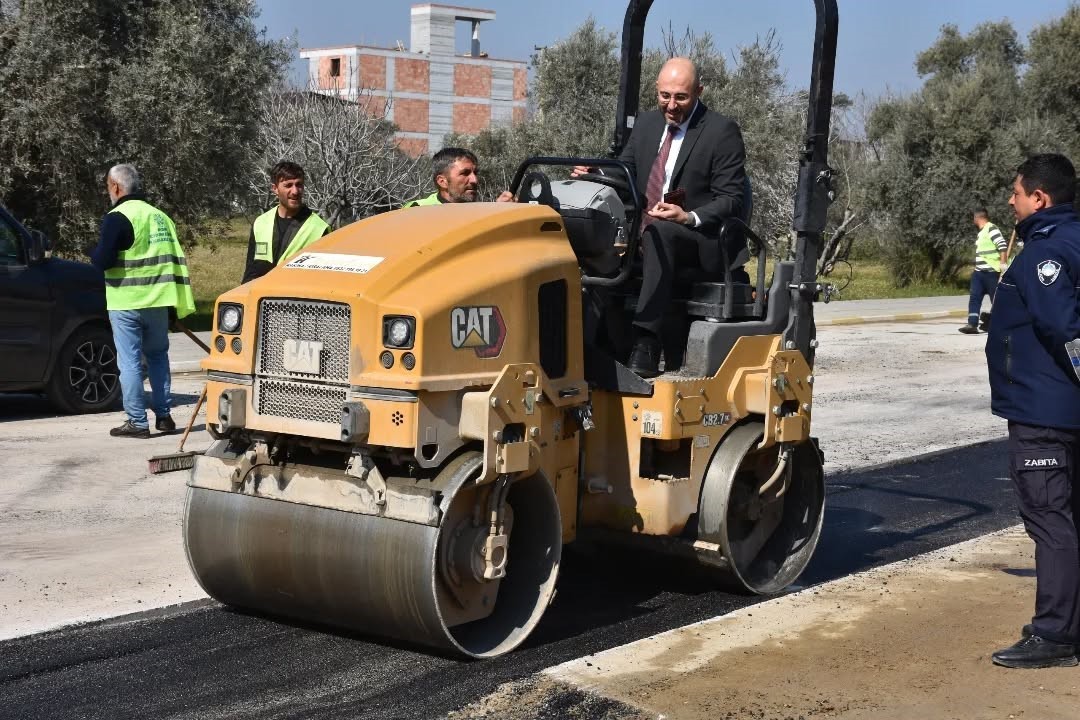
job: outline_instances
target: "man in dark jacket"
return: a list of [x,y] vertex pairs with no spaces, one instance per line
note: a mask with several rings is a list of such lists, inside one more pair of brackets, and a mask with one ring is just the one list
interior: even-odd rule
[[1017,235],[1025,241],[1025,249],[1003,275],[996,296],[986,349],[994,414],[1008,420],[1010,470],[1025,527],[1035,544],[1037,585],[1035,614],[1018,643],[992,654],[993,663],[1007,667],[1028,668],[1077,665],[1076,649],[1080,634],[1080,484],[1077,480],[1080,462],[1080,349],[1071,344],[1080,337],[1080,221],[1073,207],[1076,185],[1075,167],[1063,155],[1034,155],[1019,167],[1010,201],[1018,222]]
[[[711,273],[723,273],[724,249],[736,282],[750,282],[742,266],[746,261],[746,243],[741,236],[729,238],[729,246],[721,250],[718,235],[724,219],[743,216],[746,187],[745,150],[739,126],[734,120],[710,110],[699,100],[703,89],[696,67],[689,59],[676,57],[664,63],[656,80],[657,109],[638,114],[630,140],[619,157],[634,171],[637,190],[645,205],[642,220],[642,284],[633,321],[634,345],[626,366],[643,378],[658,375],[662,332],[678,268],[699,268]],[[582,165],[574,169],[575,176],[590,170]]]

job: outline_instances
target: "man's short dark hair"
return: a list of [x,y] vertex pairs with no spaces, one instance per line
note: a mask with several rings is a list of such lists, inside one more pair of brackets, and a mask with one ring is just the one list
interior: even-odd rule
[[435,153],[432,159],[433,170],[433,178],[439,175],[445,174],[454,163],[461,159],[466,159],[470,161],[475,165],[479,165],[476,155],[467,149],[458,147],[445,147]]
[[1017,170],[1021,185],[1029,195],[1038,189],[1046,193],[1054,204],[1073,203],[1076,192],[1076,173],[1072,162],[1064,155],[1051,153],[1030,156]]
[[986,208],[982,206],[974,207],[973,214],[975,217],[979,217],[989,219],[988,212]]
[[270,176],[272,184],[276,185],[283,180],[298,179],[305,180],[305,173],[303,168],[299,164],[289,161],[283,160],[276,163],[270,170]]

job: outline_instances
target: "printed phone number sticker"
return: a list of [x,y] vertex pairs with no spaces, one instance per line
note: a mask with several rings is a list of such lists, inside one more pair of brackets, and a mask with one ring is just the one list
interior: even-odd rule
[[322,253],[303,253],[288,262],[285,267],[292,268],[343,272],[357,274],[366,274],[385,259],[381,257],[363,256],[344,254]]

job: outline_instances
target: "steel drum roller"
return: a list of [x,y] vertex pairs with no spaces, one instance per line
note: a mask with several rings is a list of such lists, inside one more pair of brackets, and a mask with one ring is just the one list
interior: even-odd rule
[[[553,594],[561,550],[561,529],[555,491],[540,473],[511,483],[506,497],[513,514],[505,576],[499,582],[493,608],[481,619],[456,625],[447,620],[462,609],[455,606],[462,593],[449,592],[445,564],[451,553],[440,552],[442,544],[451,542],[456,527],[450,520],[467,515],[475,492],[472,482],[450,482],[439,527],[231,492],[189,486],[184,523],[185,547],[193,573],[207,594],[226,604],[428,645],[478,658],[504,654],[523,641],[542,616]],[[473,454],[445,470],[472,479],[480,472],[479,454]],[[465,594],[484,590],[484,582],[469,576]]]

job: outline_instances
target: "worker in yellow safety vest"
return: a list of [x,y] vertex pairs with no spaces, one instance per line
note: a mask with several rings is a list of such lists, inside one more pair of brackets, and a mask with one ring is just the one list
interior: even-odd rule
[[[447,147],[436,152],[432,159],[433,171],[433,180],[436,186],[436,192],[405,204],[404,208],[454,203],[475,202],[479,199],[478,191],[479,179],[478,160],[474,153],[466,149],[457,147]],[[498,202],[513,202],[513,195],[508,190],[503,192],[497,197]]]
[[975,266],[970,285],[968,322],[958,330],[966,334],[978,334],[980,330],[986,331],[987,325],[979,313],[985,296],[989,296],[992,302],[1002,270],[1007,262],[1008,245],[1000,230],[989,219],[987,210],[981,206],[973,212],[973,222],[979,230],[976,242]]
[[305,173],[301,165],[288,161],[279,161],[270,171],[271,191],[277,199],[277,205],[259,216],[254,222],[250,233],[248,250],[242,282],[245,283],[264,275],[276,266],[289,260],[314,242],[330,232],[330,225],[304,204]]
[[107,175],[106,188],[113,207],[102,221],[99,243],[91,253],[91,262],[104,272],[106,302],[115,344],[124,408],[128,417],[123,424],[110,430],[111,436],[145,438],[150,436],[143,385],[142,356],[146,358],[156,430],[167,433],[175,431],[176,426],[171,416],[171,377],[168,357],[170,312],[181,318],[191,314],[195,308],[186,259],[173,222],[165,213],[146,202],[139,173],[132,165],[123,164],[112,167]]

